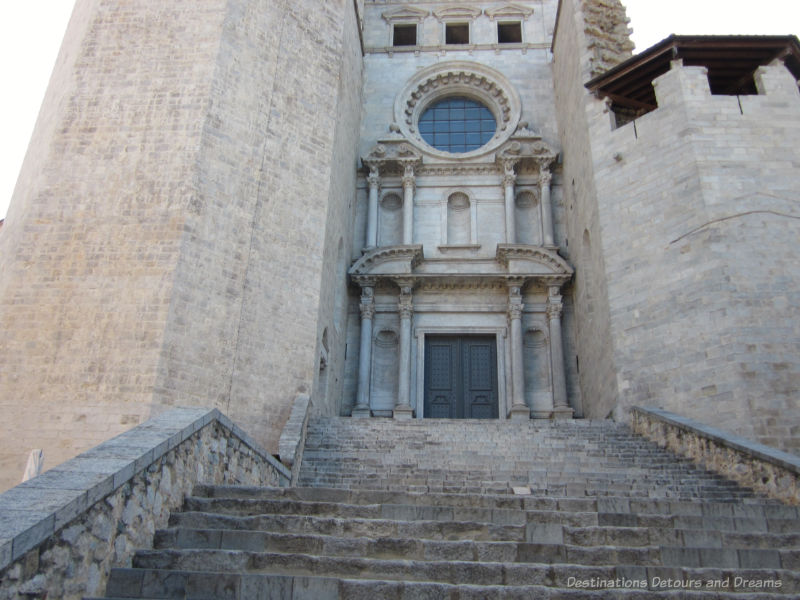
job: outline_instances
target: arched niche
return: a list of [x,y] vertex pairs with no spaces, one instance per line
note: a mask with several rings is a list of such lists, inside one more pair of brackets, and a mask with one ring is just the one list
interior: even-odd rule
[[402,245],[403,213],[402,209],[403,203],[402,197],[398,193],[390,192],[383,196],[380,202],[379,209],[378,244],[382,246]]
[[517,192],[515,199],[515,218],[517,239],[517,243],[532,245],[542,245],[542,233],[539,200],[538,195],[531,189],[522,189]]
[[466,193],[462,192],[455,192],[448,197],[447,202],[447,245],[465,245],[471,243],[471,204],[470,199]]

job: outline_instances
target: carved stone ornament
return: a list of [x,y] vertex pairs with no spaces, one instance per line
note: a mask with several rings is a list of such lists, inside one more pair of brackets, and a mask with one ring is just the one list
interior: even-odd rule
[[506,18],[517,18],[526,19],[532,15],[534,11],[533,9],[515,4],[509,4],[499,8],[485,9],[484,13],[491,20]]
[[574,272],[573,268],[560,256],[553,250],[542,247],[518,244],[498,244],[496,255],[496,260],[508,269],[515,269],[510,272],[528,272],[532,274],[552,275],[551,281],[559,281],[558,285],[569,280]]
[[517,319],[521,319],[522,314],[524,306],[521,297],[517,295],[518,296],[511,296],[509,299],[508,312],[508,317],[512,320]]
[[398,246],[379,247],[367,252],[353,264],[349,271],[353,281],[363,286],[361,280],[366,276],[374,279],[376,276],[410,274],[423,258],[422,245],[402,245]]
[[563,305],[560,300],[556,303],[548,302],[546,309],[547,316],[551,320],[556,319],[560,319],[562,314],[563,309]]
[[469,6],[453,6],[445,8],[438,9],[433,12],[434,16],[440,21],[465,20],[473,20],[481,15],[481,9]]
[[407,173],[410,167],[412,177],[414,168],[421,163],[422,155],[409,144],[405,138],[401,137],[393,140],[385,140],[372,148],[368,154],[361,159],[365,168],[369,169],[370,177],[374,174],[378,174],[380,169],[389,170],[396,167]]
[[362,297],[361,303],[359,307],[362,320],[369,319],[369,320],[373,319],[375,312],[375,308],[374,301],[371,300],[367,301]]
[[[505,76],[491,68],[478,63],[465,61],[449,61],[432,65],[415,74],[395,99],[394,120],[410,143],[427,154],[442,158],[452,158],[453,154],[430,147],[419,134],[417,123],[425,109],[437,100],[452,96],[468,96],[482,103],[491,111],[497,122],[497,133],[486,145],[473,151],[457,154],[460,159],[491,153],[515,131],[521,115],[521,104],[518,92]],[[480,13],[479,9],[468,9]],[[452,7],[444,10],[450,11]]]
[[404,22],[420,22],[430,15],[430,11],[422,10],[408,6],[404,6],[397,9],[382,13],[382,17],[387,23]]

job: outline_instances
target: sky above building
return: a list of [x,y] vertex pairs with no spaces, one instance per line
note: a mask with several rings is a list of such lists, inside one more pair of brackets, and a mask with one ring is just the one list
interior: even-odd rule
[[[5,2],[0,10],[0,70],[4,83],[5,94],[0,94],[0,218],[6,215],[7,208],[48,81],[71,13],[74,0],[26,0],[21,2]],[[671,34],[800,34],[800,0],[761,0],[756,3],[744,0],[622,0],[627,7],[637,53]]]

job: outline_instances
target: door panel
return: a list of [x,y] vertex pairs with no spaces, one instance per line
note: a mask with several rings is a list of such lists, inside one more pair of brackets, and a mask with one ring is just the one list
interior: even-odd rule
[[496,340],[494,336],[426,336],[425,347],[425,385],[424,418],[498,418],[498,407],[496,356]]

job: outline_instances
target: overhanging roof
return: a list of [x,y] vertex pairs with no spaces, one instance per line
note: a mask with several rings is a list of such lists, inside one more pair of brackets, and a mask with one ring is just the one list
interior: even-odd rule
[[672,35],[585,84],[588,89],[601,97],[609,97],[615,105],[643,112],[656,108],[657,104],[652,83],[654,79],[668,71],[672,60],[682,59],[684,66],[703,66],[707,68],[711,91],[715,94],[740,94],[755,93],[753,74],[758,67],[766,65],[777,59],[782,59],[796,79],[800,79],[800,42],[796,36],[690,36]]

